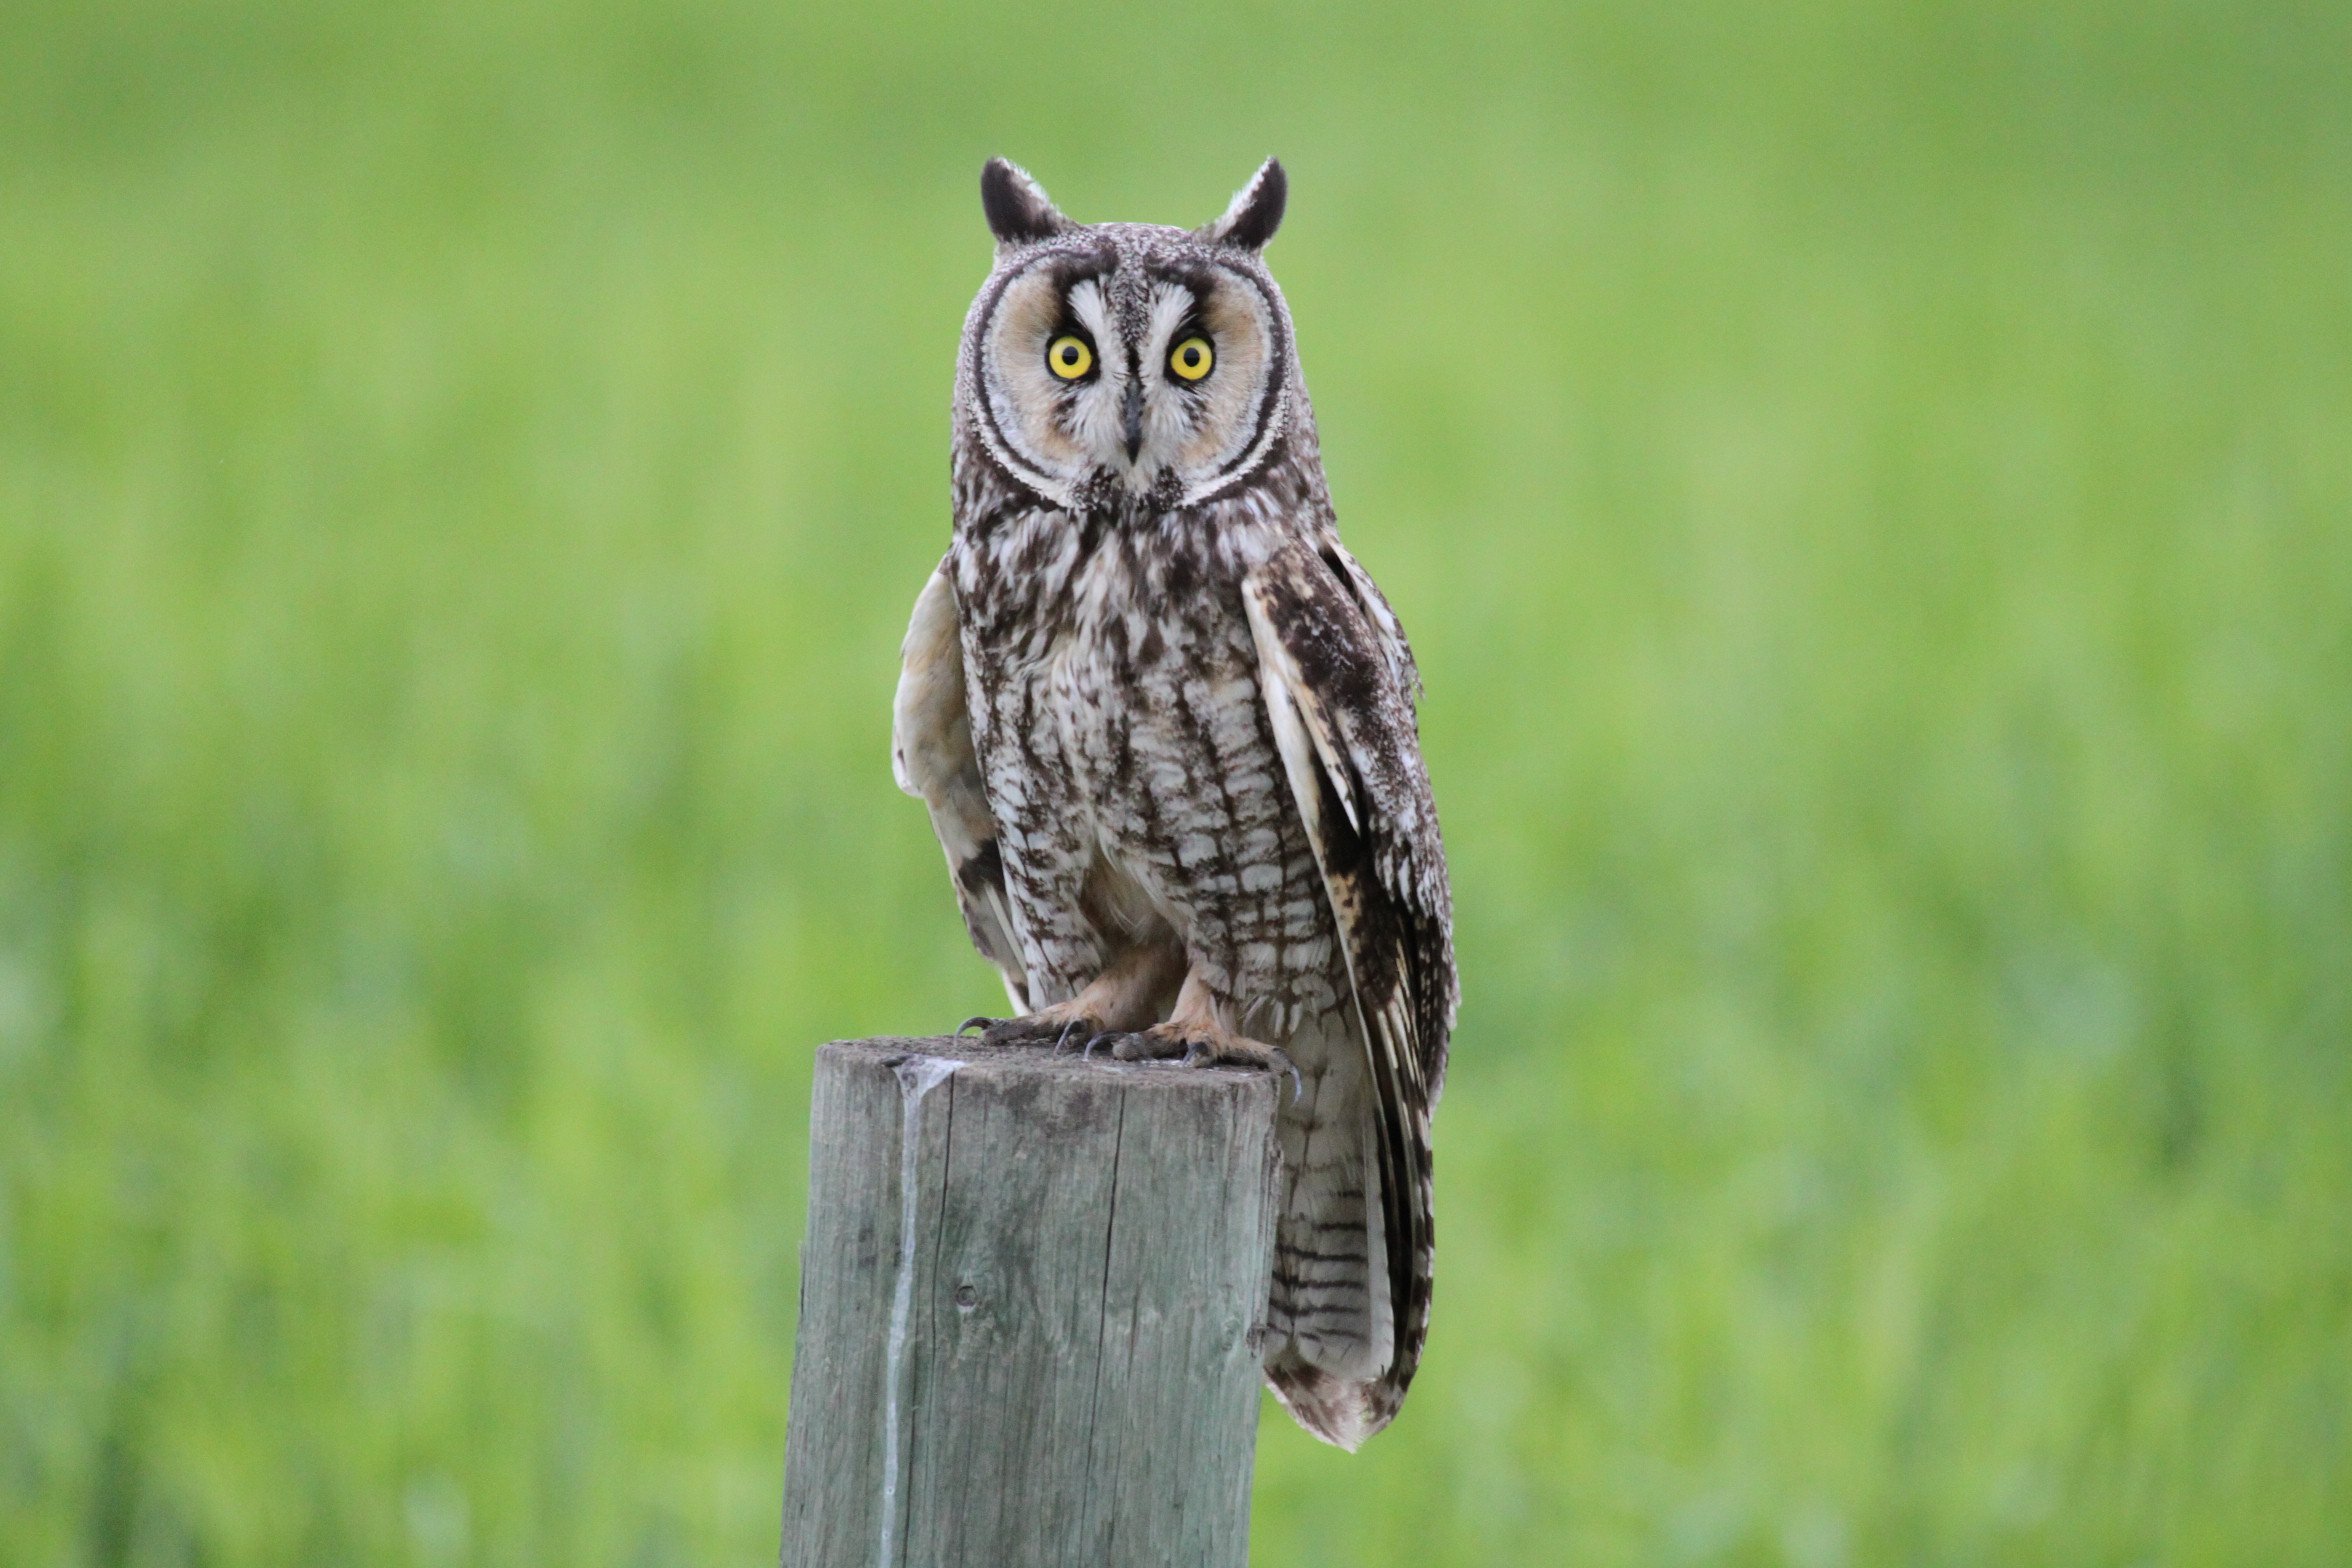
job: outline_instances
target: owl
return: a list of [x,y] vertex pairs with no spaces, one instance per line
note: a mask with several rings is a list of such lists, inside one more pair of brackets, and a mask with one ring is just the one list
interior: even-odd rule
[[1280,1208],[1262,1364],[1269,1385],[1308,1432],[1350,1450],[1388,1423],[1402,1402],[1425,1342],[1432,1278],[1431,1113],[1440,1093],[1457,998],[1447,862],[1417,735],[1418,670],[1396,615],[1339,538],[1287,305],[1261,257],[1286,208],[1287,176],[1270,159],[1216,221],[1200,229],[1070,221],[1019,167],[994,159],[980,182],[996,260],[964,324],[952,411],[953,542],[914,604],[894,707],[894,776],[927,806],[974,944],[1002,973],[1015,1016],[983,1023],[985,1039],[1138,1059],[1260,1064],[1282,1071]]

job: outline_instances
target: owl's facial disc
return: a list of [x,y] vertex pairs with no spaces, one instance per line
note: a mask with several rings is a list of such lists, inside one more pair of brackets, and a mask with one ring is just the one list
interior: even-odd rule
[[1217,262],[1159,267],[1129,256],[1098,256],[1090,264],[1067,257],[1034,266],[1006,281],[982,331],[980,368],[989,443],[1028,483],[1066,506],[1107,487],[1174,503],[1197,498],[1220,486],[1266,443],[1281,400],[1268,394],[1282,353],[1274,309],[1258,281]]

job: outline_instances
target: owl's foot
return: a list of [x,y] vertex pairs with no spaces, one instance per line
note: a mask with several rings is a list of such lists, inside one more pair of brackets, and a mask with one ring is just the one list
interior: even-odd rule
[[1090,982],[1074,996],[1020,1017],[1007,1019],[969,1018],[957,1032],[979,1025],[983,1044],[991,1046],[1049,1046],[1055,1050],[1075,1049],[1106,1031],[1137,1028],[1162,1015],[1183,974],[1184,954],[1172,941],[1137,943],[1123,950]]
[[956,1031],[959,1038],[965,1030],[980,1026],[980,1043],[992,1047],[1049,1047],[1056,1051],[1084,1042],[1102,1029],[1101,1021],[1069,1002],[1010,1019],[993,1019],[982,1015],[969,1019]]
[[1087,1041],[1086,1054],[1090,1057],[1099,1045],[1118,1061],[1173,1060],[1184,1066],[1240,1066],[1287,1074],[1292,1079],[1295,1100],[1303,1086],[1295,1064],[1283,1049],[1257,1042],[1207,1024],[1172,1019],[1141,1032],[1104,1034]]

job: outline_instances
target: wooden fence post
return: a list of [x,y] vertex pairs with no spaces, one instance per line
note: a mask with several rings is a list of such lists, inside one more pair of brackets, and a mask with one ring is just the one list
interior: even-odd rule
[[1275,1212],[1275,1079],[1241,1071],[1083,1061],[1038,1050],[990,1050],[969,1039],[878,1039],[830,1043],[818,1052],[812,1110],[809,1214],[789,1418],[782,1559],[784,1568],[1240,1568],[1245,1563],[1262,1334]]

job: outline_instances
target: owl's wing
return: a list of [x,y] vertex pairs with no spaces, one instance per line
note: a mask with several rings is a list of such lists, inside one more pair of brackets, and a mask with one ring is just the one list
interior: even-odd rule
[[1326,537],[1319,551],[1327,564],[1360,604],[1376,641],[1408,703],[1417,706],[1423,690],[1417,666],[1402,627],[1394,611],[1371,577],[1335,537]]
[[1016,1011],[1028,1012],[1027,979],[1013,927],[997,828],[983,788],[969,723],[957,604],[944,567],[932,575],[917,598],[902,650],[902,670],[893,707],[893,774],[902,791],[924,801],[947,862],[974,946],[1001,971]]
[[1300,544],[1280,551],[1245,579],[1243,593],[1271,724],[1330,897],[1359,1008],[1374,1099],[1390,1301],[1394,1303],[1397,1354],[1387,1394],[1400,1399],[1425,1337],[1430,1281],[1430,1114],[1440,1092],[1457,995],[1451,936],[1450,889],[1436,814],[1419,748],[1412,699],[1414,668],[1394,615],[1360,569],[1333,545],[1319,551]]

